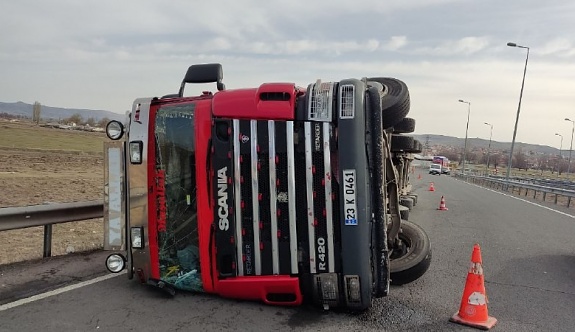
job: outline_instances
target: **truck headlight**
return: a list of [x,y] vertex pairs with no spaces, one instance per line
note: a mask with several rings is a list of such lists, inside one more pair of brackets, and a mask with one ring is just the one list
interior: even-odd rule
[[339,302],[339,285],[338,278],[337,274],[333,273],[322,273],[314,275],[314,297],[315,302],[323,306],[324,310],[327,310],[331,307],[336,307]]
[[114,253],[115,254],[110,254],[106,259],[106,267],[110,273],[118,273],[122,271],[125,267],[126,260],[124,256],[120,254]]
[[131,238],[131,244],[132,248],[140,249],[144,248],[143,233],[143,227],[132,227],[130,232]]
[[106,126],[106,133],[108,137],[112,140],[117,140],[121,138],[123,136],[124,132],[124,127],[122,123],[116,120],[111,120]]
[[129,150],[130,162],[133,164],[141,164],[142,162],[142,156],[143,142],[141,141],[131,141],[129,144]]

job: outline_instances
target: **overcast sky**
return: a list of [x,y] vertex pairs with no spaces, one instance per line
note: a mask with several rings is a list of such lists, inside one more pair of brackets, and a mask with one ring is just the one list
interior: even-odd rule
[[268,0],[158,1],[58,0],[44,1],[20,0],[3,2],[0,14],[0,102],[38,102],[48,106],[72,108],[103,109],[121,113],[129,109],[135,98],[163,95],[176,92],[188,66],[196,63],[219,62],[224,66],[224,82],[228,89],[254,87],[264,82],[293,82],[304,87],[318,79],[326,81],[369,76],[391,76],[405,81],[410,89],[412,105],[409,116],[416,119],[416,133],[465,137],[467,105],[457,101],[463,99],[472,103],[468,137],[489,138],[489,128],[484,122],[493,123],[493,140],[511,142],[527,50],[505,46],[508,41],[531,47],[516,141],[559,147],[560,139],[555,133],[563,135],[563,149],[569,148],[572,124],[564,118],[575,118],[575,1],[558,1],[432,0],[284,1]]

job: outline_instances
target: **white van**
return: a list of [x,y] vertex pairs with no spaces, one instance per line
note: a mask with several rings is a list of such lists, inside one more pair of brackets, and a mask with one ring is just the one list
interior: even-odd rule
[[429,174],[433,174],[440,175],[442,174],[442,166],[439,164],[437,164],[433,163],[432,165],[431,163],[429,170]]

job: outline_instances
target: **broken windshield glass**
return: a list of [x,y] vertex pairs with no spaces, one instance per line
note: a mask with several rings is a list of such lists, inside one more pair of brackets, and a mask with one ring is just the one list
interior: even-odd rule
[[158,184],[164,183],[163,190],[165,194],[158,209],[165,209],[165,218],[158,230],[158,241],[160,265],[160,276],[162,280],[180,289],[195,291],[202,291],[201,274],[199,260],[195,170],[196,170],[195,155],[194,118],[195,103],[185,105],[171,105],[162,107],[156,114],[155,134],[156,142],[156,166],[158,177]]

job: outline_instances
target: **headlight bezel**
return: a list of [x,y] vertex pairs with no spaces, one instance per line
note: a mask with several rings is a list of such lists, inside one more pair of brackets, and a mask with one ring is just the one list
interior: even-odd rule
[[105,132],[106,132],[107,137],[112,140],[118,140],[122,138],[124,134],[125,129],[123,124],[119,121],[115,120],[111,120],[111,121],[107,123]]
[[113,253],[109,255],[108,255],[106,259],[106,267],[109,272],[114,273],[119,273],[125,269],[127,260],[126,259],[122,254],[117,253]]

